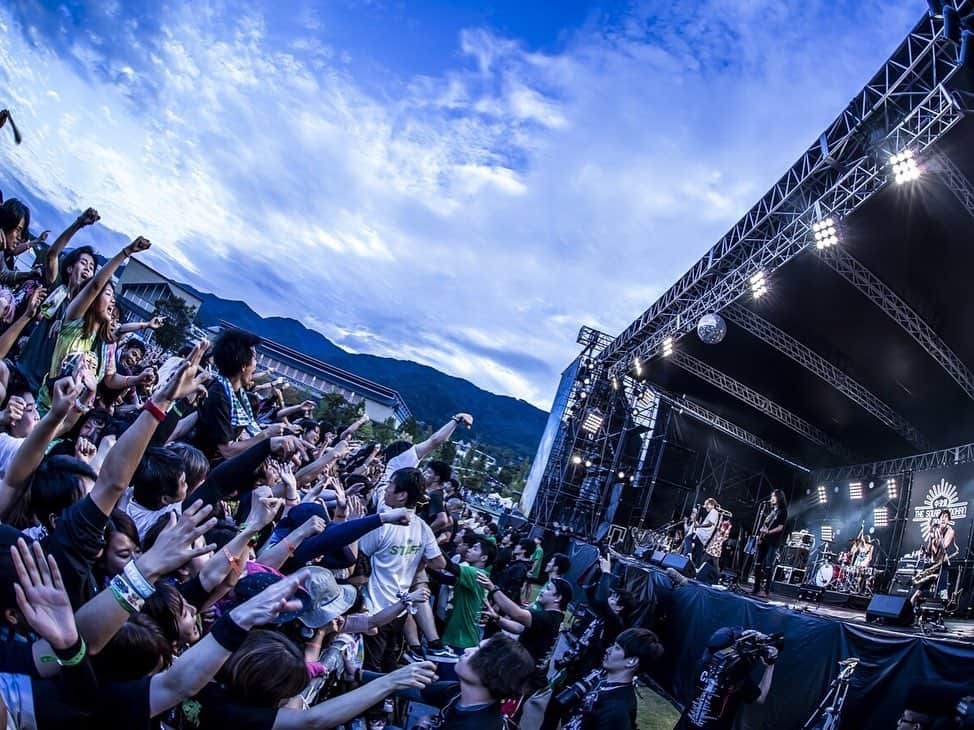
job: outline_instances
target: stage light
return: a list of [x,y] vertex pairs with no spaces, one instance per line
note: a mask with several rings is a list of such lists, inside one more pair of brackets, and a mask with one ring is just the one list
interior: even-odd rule
[[755,299],[759,299],[768,292],[766,275],[764,271],[759,271],[750,277],[749,281],[752,294]]
[[663,341],[663,357],[669,357],[673,352],[673,337],[666,337]]
[[889,514],[885,507],[873,509],[873,519],[875,527],[880,528],[886,528],[889,524]]
[[893,501],[897,500],[898,496],[898,489],[897,484],[895,479],[891,478],[887,480],[886,485],[889,500]]
[[812,229],[816,246],[819,250],[831,247],[838,244],[838,238],[835,225],[832,218],[827,218],[813,224]]
[[819,504],[827,504],[827,488],[823,485],[819,485],[817,488],[817,498]]
[[835,535],[833,529],[831,525],[823,525],[821,528],[821,538],[823,542],[833,542]]
[[616,376],[612,376],[611,380],[613,389],[617,391],[618,389],[619,391],[619,382],[617,377]]
[[585,467],[588,468],[592,467],[593,463],[591,460],[586,460],[585,463]]
[[578,455],[574,455],[572,458],[572,463],[576,465],[578,465],[582,463],[582,457]]
[[637,355],[634,359],[633,363],[636,375],[641,377],[642,373],[642,369],[640,361]]
[[912,150],[906,149],[890,157],[890,162],[895,181],[899,184],[916,180],[920,177],[920,172],[913,154]]
[[625,477],[626,476],[624,471],[619,471],[617,475],[619,479],[624,479]]
[[589,411],[584,420],[581,429],[593,435],[599,431],[602,425],[603,417],[600,411],[594,408],[593,410]]
[[861,482],[850,482],[849,485],[849,496],[850,500],[861,500],[863,497],[863,490]]

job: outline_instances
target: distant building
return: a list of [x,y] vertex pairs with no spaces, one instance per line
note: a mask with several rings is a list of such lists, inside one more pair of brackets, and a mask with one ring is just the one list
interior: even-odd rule
[[[182,301],[190,308],[194,320],[202,303],[200,299],[182,287],[137,259],[130,259],[119,278],[116,300],[121,310],[120,322],[145,321],[150,320],[157,310],[156,302],[161,299],[177,299]],[[198,336],[202,331],[193,331],[193,335]]]
[[[338,393],[352,404],[365,403],[365,414],[374,422],[384,422],[391,417],[398,428],[411,417],[411,413],[400,394],[394,390],[311,357],[279,343],[263,338],[257,349],[257,367],[269,370],[296,386],[306,389],[319,397],[327,393]],[[220,328],[234,327],[231,323],[221,322]]]

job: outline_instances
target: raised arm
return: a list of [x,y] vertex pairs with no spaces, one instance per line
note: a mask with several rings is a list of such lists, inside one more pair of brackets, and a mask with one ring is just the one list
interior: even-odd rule
[[363,426],[370,421],[368,416],[363,414],[361,417],[354,422],[340,434],[340,439],[338,440],[346,441]]
[[347,449],[347,443],[344,441],[339,441],[314,461],[299,470],[295,476],[297,481],[298,485],[304,485],[314,480],[330,463],[344,454]]
[[44,288],[37,288],[31,294],[24,311],[0,336],[0,359],[5,358],[17,342],[26,325],[38,316],[40,305],[47,293]]
[[73,407],[82,388],[71,377],[61,379],[54,384],[52,392],[52,407],[25,439],[12,458],[5,478],[0,484],[0,520],[7,520],[11,510],[21,498],[32,476],[42,461],[51,442],[57,433],[69,410]]
[[150,716],[155,717],[202,690],[213,678],[229,657],[244,641],[247,633],[254,627],[272,623],[279,614],[301,609],[301,602],[293,597],[300,583],[306,576],[305,571],[279,581],[231,611],[217,623],[223,623],[183,654],[169,669],[152,677],[149,696]]
[[473,418],[470,414],[462,413],[458,413],[448,422],[433,434],[426,440],[415,445],[417,457],[421,460],[431,453],[438,447],[450,439],[458,424],[462,424],[469,428],[473,426]]
[[152,245],[148,240],[140,236],[125,247],[102,267],[93,278],[88,281],[81,290],[70,302],[65,314],[65,320],[78,319],[84,315],[117,270],[128,258],[137,253],[147,250]]
[[[132,425],[123,432],[105,459],[90,497],[104,514],[110,515],[122,494],[129,485],[141,458],[160,422],[147,406]],[[168,382],[157,389],[150,399],[154,411],[166,413],[174,402],[196,388],[208,374],[204,371],[199,374],[199,362],[209,344],[204,339],[196,346],[188,359],[183,361],[173,374]]]
[[59,271],[59,258],[74,235],[84,227],[92,225],[101,218],[94,208],[88,208],[56,239],[47,253],[45,264],[45,284],[50,287],[57,283]]
[[497,606],[506,617],[525,627],[530,627],[532,620],[531,612],[523,608],[516,603],[495,586],[488,576],[481,572],[477,577],[478,582],[488,590],[488,596]]

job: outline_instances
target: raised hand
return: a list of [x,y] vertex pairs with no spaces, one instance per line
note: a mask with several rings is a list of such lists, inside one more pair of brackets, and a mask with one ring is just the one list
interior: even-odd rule
[[391,691],[398,691],[410,689],[421,689],[426,687],[436,679],[436,665],[428,660],[409,664],[385,675],[383,679],[391,687]]
[[83,437],[79,437],[76,442],[75,447],[75,456],[86,463],[90,464],[97,453],[97,447],[90,441]]
[[300,532],[303,538],[313,537],[322,533],[327,526],[327,524],[324,519],[316,515],[309,518],[297,528]]
[[14,586],[15,597],[21,612],[32,629],[58,650],[68,649],[78,641],[78,633],[74,618],[74,612],[62,581],[57,564],[53,557],[45,556],[38,541],[29,547],[22,537],[10,550],[18,581]]
[[300,446],[300,440],[293,436],[277,436],[271,438],[271,444],[270,448],[272,453],[285,458],[288,458],[297,451]]
[[244,603],[231,610],[230,617],[237,625],[246,630],[259,626],[273,623],[281,613],[286,613],[299,610],[302,606],[301,601],[292,598],[301,583],[309,574],[309,570],[301,570],[289,577],[281,579]]
[[166,405],[192,393],[209,378],[209,374],[204,370],[200,370],[200,361],[210,345],[207,340],[200,340],[188,357],[179,364],[166,383],[158,387],[151,398],[167,401]]
[[92,225],[100,220],[100,216],[94,208],[89,207],[84,212],[80,214],[77,220],[78,224],[83,227]]
[[60,379],[55,382],[52,389],[52,402],[51,411],[63,418],[67,416],[72,409],[78,410],[79,414],[82,410],[78,408],[78,398],[82,390],[82,385],[77,379],[69,376]]
[[0,422],[7,424],[15,424],[22,418],[26,407],[26,402],[19,396],[11,396],[8,400],[8,406],[2,411],[0,411]]
[[471,428],[473,424],[473,419],[472,415],[465,413],[457,413],[454,417],[459,423],[467,427],[467,428]]
[[385,510],[380,515],[382,523],[386,524],[409,525],[411,518],[410,511],[404,507]]
[[246,521],[250,528],[258,532],[272,521],[285,501],[281,498],[274,497],[270,487],[261,486],[254,489],[252,493],[251,509]]
[[139,236],[123,249],[125,255],[130,257],[138,253],[148,250],[151,246],[151,242],[143,236]]
[[36,287],[31,293],[28,299],[25,311],[29,319],[36,319],[40,313],[40,308],[43,301],[47,294],[47,290],[43,287]]
[[215,544],[195,546],[196,540],[216,525],[217,521],[215,517],[210,517],[213,508],[198,500],[185,510],[177,522],[175,513],[170,513],[167,527],[162,531],[150,550],[143,554],[138,562],[143,574],[161,577],[184,565],[192,559],[215,550]]
[[488,576],[482,572],[478,572],[476,579],[479,584],[484,587],[489,591],[495,587],[494,584]]
[[157,330],[164,325],[166,320],[166,316],[162,316],[156,315],[147,323],[148,328],[153,330]]

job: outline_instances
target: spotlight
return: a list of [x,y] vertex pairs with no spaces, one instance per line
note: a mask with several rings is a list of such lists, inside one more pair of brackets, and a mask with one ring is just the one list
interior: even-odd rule
[[586,468],[588,468],[592,467],[593,463],[591,460],[586,460],[584,465],[585,465]]
[[637,355],[634,359],[633,363],[636,375],[641,377],[642,373],[642,369],[640,361]]
[[885,507],[874,509],[873,514],[874,527],[878,528],[886,528],[889,524],[889,514]]
[[887,479],[886,486],[889,500],[893,501],[897,500],[898,496],[898,489],[897,484],[895,479],[891,478]]
[[890,157],[890,162],[895,181],[899,184],[916,180],[920,177],[920,172],[913,154],[912,150],[906,149]]
[[850,500],[861,500],[863,497],[863,487],[861,482],[851,482],[849,485],[849,496]]
[[576,465],[578,465],[582,463],[582,457],[578,455],[574,455],[572,458],[572,463]]
[[823,485],[819,485],[817,488],[817,499],[819,504],[827,504],[827,488]]
[[582,430],[586,431],[593,435],[599,431],[602,425],[603,419],[601,412],[597,409],[592,409],[586,416],[582,424]]
[[813,224],[812,229],[816,246],[820,250],[834,246],[838,243],[838,239],[834,222],[832,218],[827,218]]
[[617,377],[616,376],[612,376],[611,381],[613,389],[614,390],[619,390],[619,382]]
[[757,272],[749,278],[752,295],[755,299],[759,299],[768,292],[766,275],[763,270]]
[[663,357],[669,357],[673,352],[673,337],[666,337],[663,341]]
[[821,538],[823,542],[833,542],[835,535],[833,529],[831,525],[823,525],[821,528]]
[[626,476],[624,471],[619,471],[617,475],[619,479],[624,479],[625,477]]

